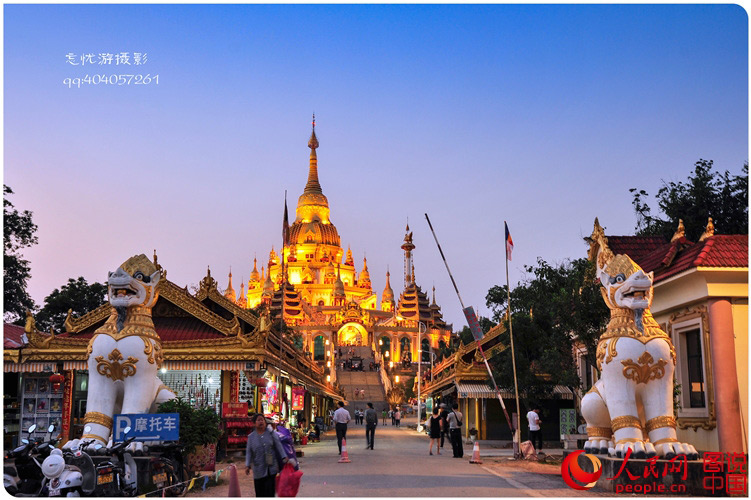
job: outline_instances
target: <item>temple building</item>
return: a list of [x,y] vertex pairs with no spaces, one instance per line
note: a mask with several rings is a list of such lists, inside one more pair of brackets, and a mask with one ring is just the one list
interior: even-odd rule
[[[284,247],[277,252],[272,246],[267,264],[260,272],[255,257],[245,293],[241,283],[241,295],[234,300],[250,310],[267,305],[276,319],[283,318],[286,325],[302,335],[305,349],[313,354],[315,360],[324,361],[324,345],[378,346],[393,361],[416,361],[422,346],[424,360],[428,360],[430,351],[450,342],[451,325],[446,325],[433,293],[432,301],[416,282],[412,252],[416,248],[408,225],[402,247],[404,251],[404,287],[397,300],[391,285],[390,274],[386,269],[386,283],[379,305],[377,292],[373,290],[367,258],[363,258],[359,273],[350,248],[343,249],[338,230],[331,220],[329,203],[319,182],[317,152],[319,145],[314,122],[308,145],[310,152],[307,182],[297,204],[294,221],[289,227]],[[224,296],[235,297],[231,273]]]

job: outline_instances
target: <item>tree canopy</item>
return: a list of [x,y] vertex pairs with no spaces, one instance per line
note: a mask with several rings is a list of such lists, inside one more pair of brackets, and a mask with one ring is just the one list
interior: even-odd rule
[[106,284],[96,283],[89,284],[82,276],[74,280],[70,278],[66,284],[55,290],[44,299],[44,305],[35,317],[38,330],[47,331],[52,327],[57,332],[63,331],[65,319],[70,308],[74,316],[81,316],[98,307],[106,301],[107,288]]
[[[586,258],[578,259],[554,266],[538,258],[537,266],[525,266],[525,271],[529,276],[511,292],[511,311],[518,382],[529,398],[535,399],[550,396],[555,385],[564,385],[573,389],[579,388],[580,383],[573,351],[575,338],[587,349],[589,359],[594,365],[597,341],[609,318],[609,312],[601,297],[599,282],[595,280],[594,266]],[[495,286],[490,289],[486,298],[486,304],[494,312],[493,319],[506,322],[506,331],[500,341],[510,348],[510,340],[506,316],[507,298],[506,286]],[[499,386],[513,387],[513,375],[511,349],[507,349],[491,358],[490,363]]]
[[26,210],[20,213],[8,199],[13,192],[9,186],[4,184],[4,320],[9,322],[22,323],[24,319],[26,310],[33,310],[35,306],[34,302],[27,292],[28,281],[31,276],[29,261],[23,258],[21,250],[38,243],[38,239],[35,235],[37,228],[32,219],[32,212]]
[[744,164],[741,175],[731,175],[727,170],[722,174],[713,170],[713,161],[701,159],[694,164],[694,170],[685,182],[663,182],[657,193],[656,199],[661,216],[653,215],[652,210],[648,203],[649,193],[643,189],[633,188],[629,190],[633,197],[632,203],[637,219],[636,234],[641,236],[658,235],[669,238],[673,235],[677,228],[679,219],[683,220],[687,238],[692,241],[697,241],[704,231],[707,224],[708,217],[712,217],[715,228],[715,234],[748,234],[748,163]]

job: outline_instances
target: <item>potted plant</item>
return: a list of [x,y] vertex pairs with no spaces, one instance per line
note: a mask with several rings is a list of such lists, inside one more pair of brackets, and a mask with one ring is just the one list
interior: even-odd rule
[[185,458],[184,462],[190,474],[199,470],[213,470],[216,457],[216,445],[222,433],[220,427],[220,418],[213,409],[208,407],[196,409],[193,405],[181,398],[176,398],[160,404],[157,413],[178,413],[180,417],[179,439],[184,451]]

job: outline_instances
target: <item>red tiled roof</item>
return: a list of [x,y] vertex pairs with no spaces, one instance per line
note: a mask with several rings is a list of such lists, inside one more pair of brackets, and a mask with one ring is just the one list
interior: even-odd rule
[[7,323],[4,323],[4,348],[15,349],[19,348],[25,345],[22,338],[25,332],[23,327]]
[[661,236],[607,236],[609,248],[616,254],[626,254],[639,264],[641,258],[651,253],[664,245],[668,242]]
[[[693,243],[683,238],[672,243],[663,242],[659,245],[655,245],[657,240],[648,237],[626,236],[608,236],[608,242],[611,249],[615,254],[628,254],[646,272],[655,271],[655,283],[692,268],[699,267],[725,267],[748,268],[748,235],[715,235],[702,242]],[[641,243],[652,249],[645,253],[644,248],[640,248]]]
[[[156,330],[163,342],[214,339],[223,338],[226,336],[196,318],[188,317],[155,317],[153,320]],[[94,331],[102,324],[97,324],[79,334],[71,335],[67,333],[58,336],[79,339],[88,339],[92,337]]]

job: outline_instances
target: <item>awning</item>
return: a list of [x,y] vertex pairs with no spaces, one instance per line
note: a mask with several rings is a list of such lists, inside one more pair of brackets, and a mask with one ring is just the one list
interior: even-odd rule
[[88,370],[88,361],[65,361],[63,364],[63,370]]
[[479,383],[456,383],[459,398],[495,398],[495,391],[485,384]]
[[168,370],[216,370],[239,371],[247,369],[247,365],[245,361],[165,361],[162,366]]
[[56,363],[52,362],[40,362],[18,363],[4,362],[4,372],[12,372],[16,373],[21,372],[47,372],[54,373],[56,370]]
[[559,397],[560,399],[564,399],[573,400],[573,393],[568,387],[560,385],[556,385],[554,389],[554,395]]
[[441,392],[441,396],[446,396],[451,394],[455,392],[456,388],[455,385],[451,385],[450,387],[446,389]]
[[[456,383],[459,398],[482,398],[491,399],[496,397],[494,390],[485,384],[479,383]],[[553,398],[573,400],[573,394],[569,388],[561,385],[554,386],[553,394]],[[505,399],[512,399],[515,397],[513,392],[501,389],[501,397]],[[453,391],[453,388],[442,393],[443,396]],[[520,397],[526,397],[526,393],[520,393]]]

